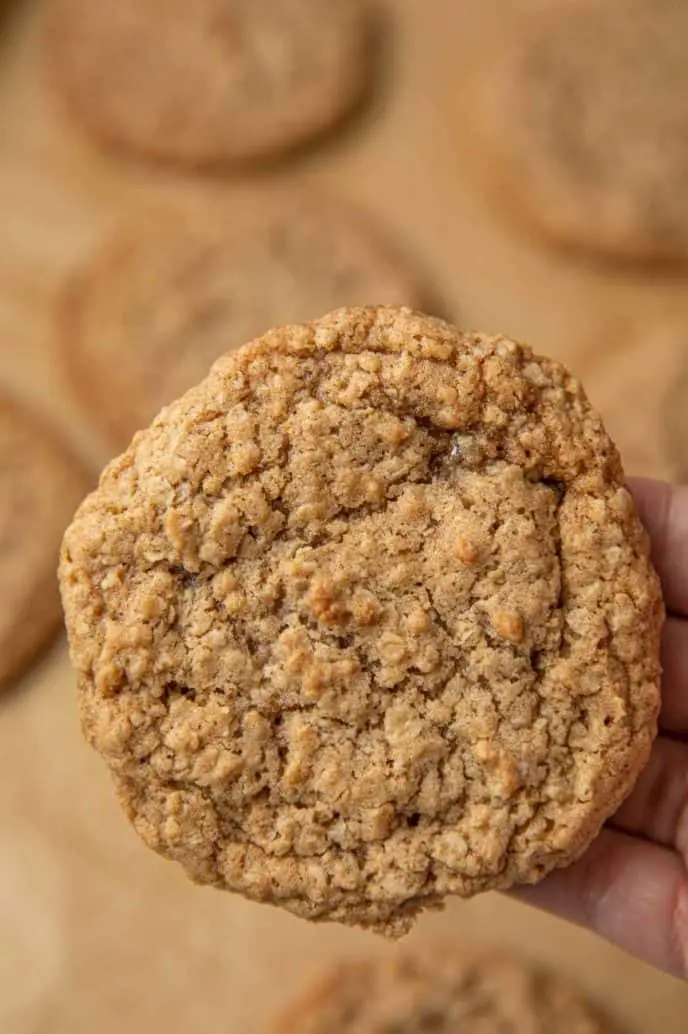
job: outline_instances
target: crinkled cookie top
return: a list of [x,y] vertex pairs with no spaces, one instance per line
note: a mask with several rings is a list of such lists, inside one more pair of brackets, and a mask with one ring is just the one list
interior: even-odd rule
[[538,878],[577,856],[630,789],[655,734],[662,598],[615,448],[577,381],[562,367],[504,338],[462,333],[444,322],[405,309],[341,309],[313,323],[279,329],[218,361],[207,380],[164,411],[105,472],[64,538],[61,581],[85,734],[111,767],[126,811],[149,846],[181,863],[194,879],[278,904],[308,918],[331,918],[401,934],[418,911],[451,893],[466,894]]

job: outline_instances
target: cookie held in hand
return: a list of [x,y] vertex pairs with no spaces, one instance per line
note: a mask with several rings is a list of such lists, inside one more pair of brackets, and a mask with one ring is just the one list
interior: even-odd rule
[[503,337],[463,333],[441,320],[402,309],[341,309],[312,323],[278,329],[217,361],[207,379],[167,409],[107,469],[65,536],[60,573],[85,735],[110,765],[126,812],[149,846],[182,864],[192,878],[282,906],[306,918],[339,920],[401,935],[421,910],[458,895],[534,881],[579,856],[631,788],[654,738],[659,696],[660,589],[615,447],[578,383],[564,368]]

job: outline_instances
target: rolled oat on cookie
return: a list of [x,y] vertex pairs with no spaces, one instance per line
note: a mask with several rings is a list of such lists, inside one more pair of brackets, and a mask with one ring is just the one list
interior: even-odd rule
[[348,307],[310,323],[277,329],[217,361],[207,379],[170,406],[107,469],[64,538],[60,575],[85,735],[110,766],[126,813],[149,846],[180,863],[193,879],[279,905],[305,918],[339,920],[400,936],[424,908],[440,906],[444,898],[534,881],[579,856],[632,787],[654,740],[659,699],[661,592],[616,450],[578,381],[561,366],[504,337],[461,332],[443,321],[405,309]]

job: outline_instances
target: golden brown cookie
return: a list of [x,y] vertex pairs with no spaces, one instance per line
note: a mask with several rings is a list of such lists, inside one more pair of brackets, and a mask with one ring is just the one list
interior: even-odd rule
[[323,198],[288,194],[256,216],[250,214],[244,221],[232,206],[211,201],[166,207],[123,226],[66,289],[62,309],[62,355],[77,392],[95,422],[117,446],[124,448],[135,431],[146,425],[161,408],[206,375],[212,362],[228,350],[254,338],[268,327],[312,318],[339,305],[379,303],[421,305],[426,298],[420,277],[387,243],[371,222],[354,208]]
[[615,448],[579,384],[564,368],[502,337],[462,333],[443,321],[402,309],[342,309],[312,323],[282,328],[217,361],[208,379],[164,411],[107,470],[64,537],[61,582],[85,734],[111,767],[127,815],[150,847],[181,863],[193,879],[277,904],[310,919],[335,919],[401,935],[419,911],[445,898],[536,880],[579,855],[629,791],[654,739],[658,700],[661,594]]
[[526,961],[504,954],[461,951],[438,944],[434,949],[355,961],[344,961],[332,967],[311,992],[296,1003],[269,1028],[269,1034],[430,1034],[607,1034],[613,1029],[573,986],[557,975],[537,970]]
[[87,490],[88,482],[78,464],[49,429],[40,423],[19,404],[0,395],[0,591],[3,600],[0,610],[0,689],[18,676],[59,625],[61,614],[55,571],[61,537],[79,502]]
[[579,0],[574,3],[541,4],[511,37],[507,48],[492,62],[482,62],[480,89],[472,109],[485,150],[484,177],[501,201],[523,221],[561,243],[622,260],[669,261],[688,259],[688,106],[688,6],[674,0]]
[[245,163],[290,150],[330,128],[353,108],[367,84],[373,63],[370,52],[371,12],[367,0],[197,0],[119,0],[115,3],[95,3],[90,0],[53,0],[55,6],[46,47],[53,81],[72,113],[95,138],[155,159],[194,166]]

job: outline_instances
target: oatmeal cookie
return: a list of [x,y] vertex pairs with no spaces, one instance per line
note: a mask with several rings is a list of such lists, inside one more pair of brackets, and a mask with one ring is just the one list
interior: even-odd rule
[[267,327],[309,319],[338,306],[377,303],[422,306],[427,299],[421,276],[386,240],[373,221],[355,209],[327,197],[288,192],[258,215],[252,212],[242,219],[234,207],[206,198],[163,206],[124,225],[68,284],[62,299],[60,318],[60,352],[76,394],[96,424],[116,447],[124,448],[135,431],[147,425],[160,408],[205,377],[212,362],[231,348],[251,340]]
[[[672,481],[677,477],[680,457],[672,431],[680,411],[681,358],[685,348],[685,329],[679,326],[649,323],[605,332],[597,350],[586,362],[586,389],[594,405],[604,412],[605,425],[620,450],[627,468],[633,475]],[[688,404],[685,383],[683,389],[684,402]]]
[[560,366],[503,337],[463,333],[441,320],[402,309],[348,308],[311,323],[277,329],[217,362],[206,380],[168,408],[110,465],[64,537],[61,582],[85,735],[110,765],[126,813],[149,846],[180,863],[194,879],[279,905],[310,919],[334,919],[401,935],[419,911],[452,894],[465,895],[539,878],[577,857],[630,790],[655,736],[662,596],[616,450],[576,379]]
[[45,44],[51,79],[70,112],[96,139],[154,159],[188,166],[233,165],[269,158],[292,149],[329,129],[352,110],[365,91],[376,62],[370,48],[374,16],[366,0],[193,0],[118,0],[114,3],[95,3],[90,0],[55,0]]
[[22,672],[59,626],[61,613],[55,569],[61,537],[77,506],[89,487],[87,478],[77,462],[49,429],[18,403],[3,395],[0,399],[0,589],[3,601],[0,610],[0,688],[5,687]]
[[269,1034],[389,1034],[393,1031],[414,1034],[533,1034],[611,1034],[612,1029],[566,980],[554,974],[538,971],[525,961],[503,954],[460,951],[439,944],[435,950],[416,951],[398,956],[344,962],[334,966],[312,991],[297,1002],[269,1028]]
[[688,367],[687,356],[683,347],[682,363],[678,364],[673,381],[664,398],[664,431],[663,438],[671,460],[675,477],[683,483],[688,483]]
[[558,242],[596,254],[622,260],[672,262],[688,259],[688,61],[688,7],[673,0],[578,0],[574,3],[554,3],[533,11],[494,62],[483,62],[473,110],[486,160],[481,168],[496,197],[524,222]]

